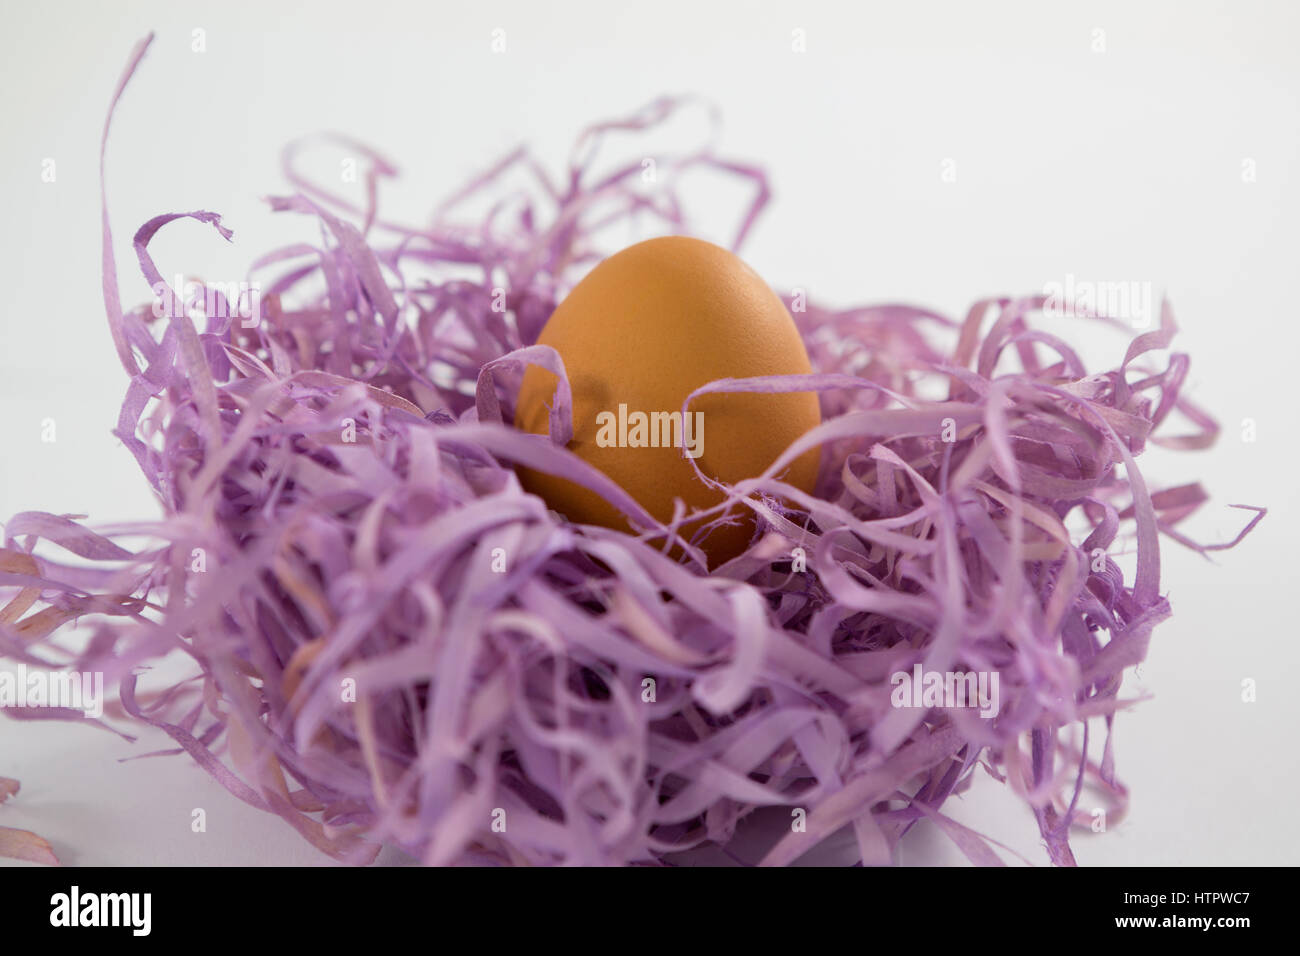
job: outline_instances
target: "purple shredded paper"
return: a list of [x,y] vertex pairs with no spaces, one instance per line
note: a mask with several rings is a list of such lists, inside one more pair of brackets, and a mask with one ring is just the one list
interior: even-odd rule
[[[641,151],[621,163],[597,162],[610,145],[646,133],[689,102],[663,98],[632,116],[585,130],[560,178],[522,147],[453,194],[427,226],[409,227],[380,217],[377,188],[397,167],[361,143],[331,139],[363,163],[364,202],[336,195],[298,172],[305,141],[284,152],[292,195],[270,199],[272,209],[311,220],[320,238],[259,256],[249,276],[263,289],[259,320],[249,323],[217,295],[197,323],[167,286],[165,318],[121,305],[105,200],[102,282],[112,342],[130,380],[117,430],[164,507],[159,521],[94,530],[69,517],[25,512],[5,524],[0,590],[0,655],[41,666],[103,671],[121,696],[109,719],[159,728],[237,798],[280,816],[325,853],[365,863],[387,842],[430,864],[661,864],[702,843],[726,845],[756,807],[804,808],[808,820],[751,863],[789,864],[839,829],[851,826],[863,864],[888,863],[913,824],[930,820],[977,865],[1002,862],[991,841],[941,812],[983,767],[1033,810],[1050,861],[1071,865],[1070,830],[1088,827],[1097,795],[1121,814],[1127,793],[1115,776],[1110,742],[1124,671],[1143,660],[1154,627],[1171,613],[1160,587],[1160,535],[1206,551],[1175,527],[1207,499],[1196,483],[1151,491],[1134,461],[1147,445],[1207,448],[1218,426],[1180,394],[1188,359],[1169,350],[1176,325],[1166,302],[1157,329],[1134,337],[1116,368],[1090,373],[1060,334],[1125,327],[1114,319],[1078,313],[1043,323],[1043,297],[984,299],[960,321],[907,305],[793,310],[814,374],[715,382],[696,392],[817,390],[824,423],[791,446],[766,474],[721,488],[724,502],[754,511],[758,528],[748,551],[714,571],[679,530],[693,514],[662,525],[615,483],[567,451],[572,406],[560,356],[534,341],[559,299],[608,249],[598,237],[635,222],[669,234],[689,231],[677,184],[697,173],[738,178],[755,189],[732,248],[744,241],[770,194],[761,170],[701,151],[657,158],[657,182],[644,182]],[[923,669],[997,673],[1002,703],[994,720],[959,707],[892,707],[890,676]],[[517,464],[579,481],[627,514],[636,534],[570,524],[520,488]],[[514,394],[529,362],[559,374],[549,438],[511,428]],[[166,284],[149,251],[155,234],[182,218],[199,220],[231,240],[218,215],[198,211],[156,216],[134,234],[140,272],[156,288]],[[140,669],[176,650],[193,660],[192,678],[145,693]],[[775,478],[801,453],[821,447],[821,481],[810,495]],[[94,637],[74,652],[60,643],[60,627],[86,616]],[[113,96],[110,116],[152,37],[138,45]],[[1105,729],[1100,759],[1087,732]],[[1165,435],[1176,416],[1192,431]]]

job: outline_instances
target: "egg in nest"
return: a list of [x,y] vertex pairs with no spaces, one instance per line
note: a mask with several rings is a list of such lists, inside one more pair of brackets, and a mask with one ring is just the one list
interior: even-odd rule
[[[554,348],[563,361],[572,390],[573,436],[569,449],[614,480],[659,521],[669,522],[678,498],[691,510],[715,507],[724,495],[698,478],[691,457],[708,477],[730,483],[758,476],[795,440],[821,422],[816,393],[711,393],[694,399],[685,417],[680,410],[689,393],[716,379],[811,373],[809,359],[796,326],[779,297],[751,268],[728,250],[699,239],[671,235],[637,243],[600,262],[560,303],[542,330],[536,343]],[[565,478],[520,468],[521,484],[571,520],[635,533],[625,516],[597,494]],[[753,536],[754,520],[751,509],[733,505],[735,524],[716,526],[700,539],[701,520],[685,523],[683,534],[703,549],[713,567],[743,552]],[[516,404],[515,426],[545,435],[558,379],[552,372],[531,364],[524,374]],[[811,493],[817,478],[819,449],[812,449],[794,461],[781,477],[787,483]]]

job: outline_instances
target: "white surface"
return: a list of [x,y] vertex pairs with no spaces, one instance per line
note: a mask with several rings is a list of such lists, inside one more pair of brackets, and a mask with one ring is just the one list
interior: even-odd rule
[[[224,3],[5,3],[0,59],[6,96],[0,107],[0,207],[7,213],[0,237],[0,519],[25,508],[90,514],[97,522],[151,516],[155,509],[132,459],[110,435],[124,383],[103,319],[99,283],[97,148],[106,100],[133,43],[152,28],[159,34],[117,117],[107,168],[125,302],[145,301],[128,240],[137,225],[158,212],[212,208],[237,232],[232,246],[192,222],[169,229],[154,247],[161,270],[238,277],[254,254],[310,232],[305,218],[270,215],[259,197],[284,190],[277,150],[291,136],[334,128],[375,144],[401,165],[405,177],[383,195],[387,212],[415,221],[464,176],[524,139],[555,168],[584,123],[626,113],[662,92],[701,92],[724,109],[723,152],[764,163],[777,195],[744,254],[775,287],[801,286],[826,303],[913,300],[956,314],[985,294],[1033,292],[1065,277],[1149,281],[1170,293],[1193,363],[1189,392],[1226,424],[1221,443],[1206,455],[1151,455],[1144,466],[1155,485],[1202,477],[1216,498],[1192,528],[1204,538],[1229,538],[1244,518],[1226,503],[1267,504],[1271,513],[1244,547],[1209,562],[1169,545],[1163,581],[1175,607],[1132,686],[1155,697],[1118,722],[1118,768],[1135,795],[1130,815],[1103,835],[1075,840],[1081,863],[1298,863],[1295,672],[1300,664],[1294,622],[1297,456],[1293,426],[1298,346],[1294,291],[1300,199],[1300,59],[1294,55],[1298,7],[1287,2],[1039,4],[749,3],[563,4]],[[129,746],[92,730],[0,722],[0,774],[22,779],[22,795],[0,810],[0,824],[36,829],[71,863],[325,863],[280,821],[244,807],[182,758],[117,763],[154,745]],[[1031,820],[1009,794],[984,786],[949,809],[1044,863]],[[904,845],[903,862],[961,860],[941,836],[920,826]],[[706,196],[703,219],[713,226],[741,195]],[[1098,338],[1088,353],[1118,359],[1120,340]],[[208,809],[208,834],[189,833],[190,809]],[[1258,703],[1240,702],[1242,679],[1258,680]],[[57,443],[40,442],[42,419],[57,420]],[[506,53],[490,52],[492,29],[506,30]],[[57,160],[57,182],[41,182],[43,159]],[[793,29],[806,30],[807,53],[791,52]],[[191,52],[193,29],[206,30],[206,53]],[[1241,440],[1244,418],[1255,419],[1258,441]],[[956,183],[940,179],[946,159],[956,161]],[[1242,182],[1245,159],[1256,162],[1257,181]],[[1106,52],[1092,52],[1097,30],[1105,31]]]

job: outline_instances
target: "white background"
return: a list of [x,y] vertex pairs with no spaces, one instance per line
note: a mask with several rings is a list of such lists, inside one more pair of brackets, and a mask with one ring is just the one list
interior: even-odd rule
[[[1170,294],[1193,363],[1188,392],[1225,423],[1221,442],[1208,454],[1149,454],[1144,469],[1155,486],[1202,478],[1216,498],[1191,527],[1204,539],[1227,539],[1246,517],[1227,503],[1267,504],[1271,512],[1249,541],[1212,562],[1168,544],[1163,585],[1175,608],[1127,691],[1155,696],[1118,721],[1118,770],[1134,792],[1130,815],[1103,834],[1074,840],[1083,864],[1298,863],[1297,691],[1294,396],[1299,339],[1296,304],[1300,83],[1294,3],[568,3],[4,3],[0,47],[4,98],[0,106],[0,519],[25,509],[85,514],[105,523],[157,513],[132,458],[109,433],[126,383],[107,334],[99,285],[98,139],[109,95],[132,44],[152,28],[158,37],[119,110],[108,159],[109,191],[126,304],[147,300],[128,241],[136,226],[157,212],[214,209],[236,233],[233,246],[194,222],[171,227],[154,246],[161,272],[240,277],[252,256],[289,240],[314,238],[306,218],[270,215],[260,197],[284,191],[278,147],[300,134],[332,128],[374,144],[399,163],[404,178],[382,194],[389,215],[416,222],[467,175],[523,140],[557,170],[579,128],[596,119],[620,115],[665,92],[701,93],[723,109],[722,152],[766,166],[777,194],[744,255],[775,287],[800,286],[828,305],[907,300],[958,315],[976,297],[1036,292],[1071,273],[1080,279],[1149,281]],[[326,863],[279,820],[244,807],[181,757],[119,763],[158,742],[129,745],[97,730],[0,722],[0,774],[22,779],[23,793],[0,810],[0,824],[40,831],[68,863]],[[985,784],[945,809],[1043,863],[1032,821],[1007,792]],[[718,188],[696,206],[704,236],[725,242],[742,192]],[[961,861],[942,836],[919,826],[903,845],[903,863]],[[1057,332],[1113,366],[1122,355],[1123,341],[1060,321]],[[190,833],[191,808],[207,809],[208,833]],[[1241,681],[1258,681],[1258,702],[1242,703]],[[41,443],[43,419],[56,419],[57,442]],[[42,161],[56,160],[57,181],[41,182]],[[505,30],[506,52],[491,52],[492,30]],[[792,52],[792,30],[805,30],[807,52]],[[192,52],[193,29],[206,30],[206,52]],[[1254,420],[1258,440],[1243,441],[1243,419]],[[939,175],[951,159],[957,181]]]

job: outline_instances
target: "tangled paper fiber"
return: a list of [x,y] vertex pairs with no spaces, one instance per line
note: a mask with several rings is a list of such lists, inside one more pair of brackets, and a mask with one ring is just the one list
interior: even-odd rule
[[[187,217],[232,235],[212,212],[159,215],[137,230],[134,249],[159,302],[123,311],[105,205],[103,285],[113,342],[130,379],[117,430],[164,507],[158,522],[94,530],[68,516],[23,512],[6,523],[0,583],[0,654],[34,666],[104,672],[121,697],[104,724],[156,726],[238,798],[282,817],[323,852],[361,863],[390,843],[429,863],[594,864],[661,863],[705,842],[727,847],[741,819],[765,806],[805,819],[763,850],[760,862],[787,865],[837,830],[851,827],[863,864],[886,864],[913,823],[932,820],[977,864],[1001,862],[990,842],[941,811],[983,768],[1032,808],[1051,862],[1071,864],[1070,828],[1090,824],[1097,801],[1120,813],[1126,793],[1114,775],[1110,737],[1124,671],[1143,660],[1152,631],[1171,611],[1160,590],[1160,540],[1205,497],[1194,483],[1151,492],[1133,460],[1148,443],[1195,450],[1213,442],[1215,423],[1180,396],[1188,358],[1171,352],[1172,314],[1132,340],[1117,367],[1091,374],[1068,343],[1045,327],[1088,333],[1122,323],[1077,311],[1043,323],[1044,298],[982,300],[959,323],[914,306],[793,309],[815,373],[793,379],[723,380],[706,390],[818,390],[825,421],[763,474],[726,490],[759,517],[750,550],[710,574],[698,549],[644,512],[626,493],[564,448],[571,422],[567,383],[557,391],[550,439],[510,427],[513,394],[528,361],[563,370],[555,352],[531,344],[563,293],[605,254],[597,235],[636,222],[684,233],[682,178],[702,171],[751,182],[757,193],[735,236],[738,247],[769,195],[761,171],[701,151],[659,158],[649,184],[641,154],[596,173],[607,142],[649,132],[683,104],[661,99],[627,119],[588,128],[559,180],[522,148],[452,195],[426,228],[382,220],[375,197],[394,166],[357,142],[332,140],[362,161],[363,202],[331,194],[298,172],[299,142],[284,157],[293,195],[270,199],[273,209],[317,223],[320,237],[260,256],[249,274],[263,289],[257,322],[216,289],[195,297],[167,284],[148,250],[158,230]],[[571,525],[521,488],[513,469],[519,463],[579,480],[628,513],[640,535]],[[964,706],[894,706],[895,677],[923,671],[997,675],[1000,703],[994,718]],[[818,445],[823,456],[819,488],[810,496],[773,478],[793,456]],[[191,678],[149,687],[149,665],[177,651],[193,662]],[[88,719],[76,711],[8,710],[8,717]],[[1185,435],[1156,434],[1176,412],[1192,425]],[[146,49],[139,44],[115,94],[110,115]],[[75,643],[61,625],[85,617]]]

